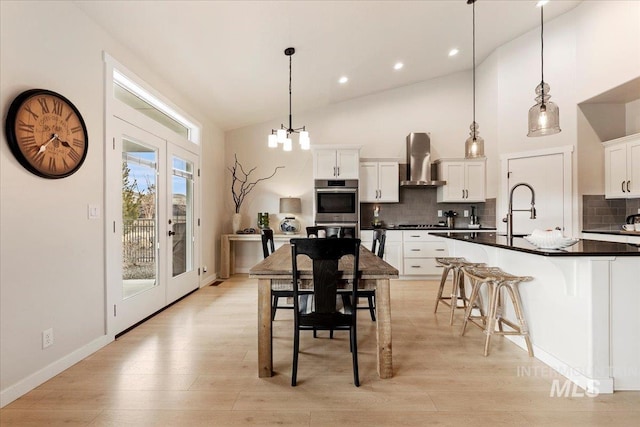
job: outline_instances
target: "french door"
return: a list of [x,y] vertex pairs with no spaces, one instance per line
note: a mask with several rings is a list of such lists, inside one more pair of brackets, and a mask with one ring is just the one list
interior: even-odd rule
[[[108,302],[114,309],[107,311],[108,316],[113,316],[108,328],[115,334],[123,331],[198,287],[195,210],[196,204],[195,172],[198,164],[197,156],[167,141],[115,117],[113,118],[113,152],[108,163],[109,173],[107,193],[110,201],[109,215],[113,217],[111,229],[107,228],[107,281],[109,289]],[[114,176],[117,168],[121,176]]]

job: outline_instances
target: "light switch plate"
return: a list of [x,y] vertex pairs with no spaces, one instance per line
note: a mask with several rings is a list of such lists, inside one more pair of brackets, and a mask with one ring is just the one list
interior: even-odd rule
[[437,212],[437,216],[440,217],[444,216],[443,215],[442,210],[438,210]]
[[88,219],[99,219],[100,217],[100,205],[90,204],[88,206]]

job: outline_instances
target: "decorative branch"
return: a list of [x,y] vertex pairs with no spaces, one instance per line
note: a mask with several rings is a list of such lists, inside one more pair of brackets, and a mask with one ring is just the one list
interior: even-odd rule
[[245,172],[244,168],[238,161],[236,153],[235,156],[235,162],[233,167],[226,168],[231,172],[232,178],[231,190],[235,206],[235,212],[240,213],[240,208],[245,198],[255,187],[259,182],[267,180],[271,178],[276,174],[278,169],[285,167],[283,166],[277,166],[272,174],[267,177],[260,178],[254,181],[249,181],[250,174],[258,167],[254,167],[247,172]]

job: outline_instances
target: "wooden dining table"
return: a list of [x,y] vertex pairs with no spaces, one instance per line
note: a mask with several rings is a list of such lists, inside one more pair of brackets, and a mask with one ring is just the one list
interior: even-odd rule
[[[361,245],[359,260],[359,274],[358,289],[375,289],[376,303],[377,370],[380,378],[389,378],[393,376],[390,295],[390,279],[398,277],[398,270],[381,259]],[[273,373],[272,336],[271,306],[272,302],[271,293],[271,280],[292,279],[291,244],[284,244],[268,257],[251,268],[249,272],[249,278],[258,278],[258,377],[271,377]],[[297,260],[301,279],[312,279],[312,263],[308,257],[299,255]],[[353,269],[353,257],[343,257],[339,263],[339,271],[345,274]]]

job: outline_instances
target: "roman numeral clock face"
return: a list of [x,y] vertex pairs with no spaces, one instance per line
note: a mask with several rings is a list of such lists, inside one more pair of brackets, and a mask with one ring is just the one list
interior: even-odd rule
[[16,158],[26,169],[39,176],[46,178],[61,178],[69,176],[78,170],[86,158],[88,145],[88,138],[85,124],[77,108],[67,99],[61,95],[51,91],[40,89],[33,89],[24,92],[17,97],[10,106],[5,126],[8,141],[11,149]]

